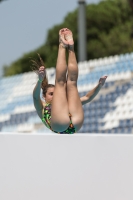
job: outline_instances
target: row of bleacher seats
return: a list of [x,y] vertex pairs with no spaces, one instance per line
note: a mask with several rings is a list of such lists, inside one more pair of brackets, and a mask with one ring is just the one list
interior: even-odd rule
[[91,73],[79,76],[78,83],[79,85],[91,83],[96,82],[100,77],[104,75],[108,75],[109,76],[110,74],[114,74],[118,73],[118,74],[122,72],[132,71],[133,69],[133,64],[130,68],[126,67],[126,69],[124,66],[118,67],[116,64],[116,66],[110,69],[109,68],[102,70],[101,69],[97,70],[93,70]]
[[[86,133],[133,133],[133,105],[132,101],[133,97],[133,69],[132,65],[133,57],[133,53],[101,59],[97,59],[80,63],[78,63],[79,69],[79,74],[78,85],[79,95],[84,96],[87,92],[95,87],[100,77],[106,74],[109,76],[107,79],[105,84],[100,92],[93,101],[83,106],[85,116],[83,125],[79,132]],[[11,132],[13,131],[18,132],[41,133],[43,134],[47,132],[52,133],[42,123],[35,110],[33,103],[32,95],[37,79],[37,75],[33,72],[29,72],[9,77],[5,77],[0,80],[0,89],[1,93],[0,104],[0,132]],[[50,83],[54,84],[55,78],[55,68],[47,69],[48,78]]]

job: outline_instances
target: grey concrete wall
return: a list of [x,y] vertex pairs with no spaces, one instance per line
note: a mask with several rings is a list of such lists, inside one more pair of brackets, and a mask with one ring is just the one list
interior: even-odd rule
[[13,135],[5,134],[0,134],[0,200],[133,200],[133,135],[106,135],[102,134],[98,135],[94,134],[56,135],[57,134],[49,135],[39,135],[11,134]]

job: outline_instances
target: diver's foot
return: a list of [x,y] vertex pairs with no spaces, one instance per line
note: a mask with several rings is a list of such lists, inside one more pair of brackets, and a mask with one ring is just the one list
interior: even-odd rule
[[66,29],[65,32],[65,38],[68,43],[68,48],[70,51],[74,51],[74,44],[73,35],[71,31],[72,30]]
[[60,30],[59,33],[59,41],[60,45],[64,48],[68,48],[68,42],[65,38],[65,34],[66,28],[64,28]]

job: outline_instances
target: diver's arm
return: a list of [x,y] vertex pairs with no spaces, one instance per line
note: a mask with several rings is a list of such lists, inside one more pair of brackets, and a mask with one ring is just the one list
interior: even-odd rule
[[102,87],[102,86],[98,84],[95,88],[90,91],[84,96],[80,98],[82,105],[83,105],[90,102],[91,101],[92,101],[99,92]]
[[41,88],[41,82],[38,81],[33,91],[33,100],[35,108],[39,117],[42,118],[43,106],[40,96]]
[[107,77],[108,76],[104,76],[100,78],[99,81],[99,82],[95,88],[90,91],[84,96],[80,98],[82,105],[83,105],[90,102],[91,101],[92,101],[99,92],[104,84]]

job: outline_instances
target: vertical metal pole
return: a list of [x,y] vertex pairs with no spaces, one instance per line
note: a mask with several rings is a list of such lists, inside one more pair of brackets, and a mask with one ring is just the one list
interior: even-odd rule
[[78,0],[79,5],[78,16],[78,59],[79,63],[81,61],[85,61],[87,60],[87,56],[86,43],[87,43],[86,38],[86,5],[85,0]]
[[[129,3],[132,10],[133,13],[133,0],[128,0]],[[133,27],[132,25],[131,34],[132,35],[130,35],[133,40]]]

